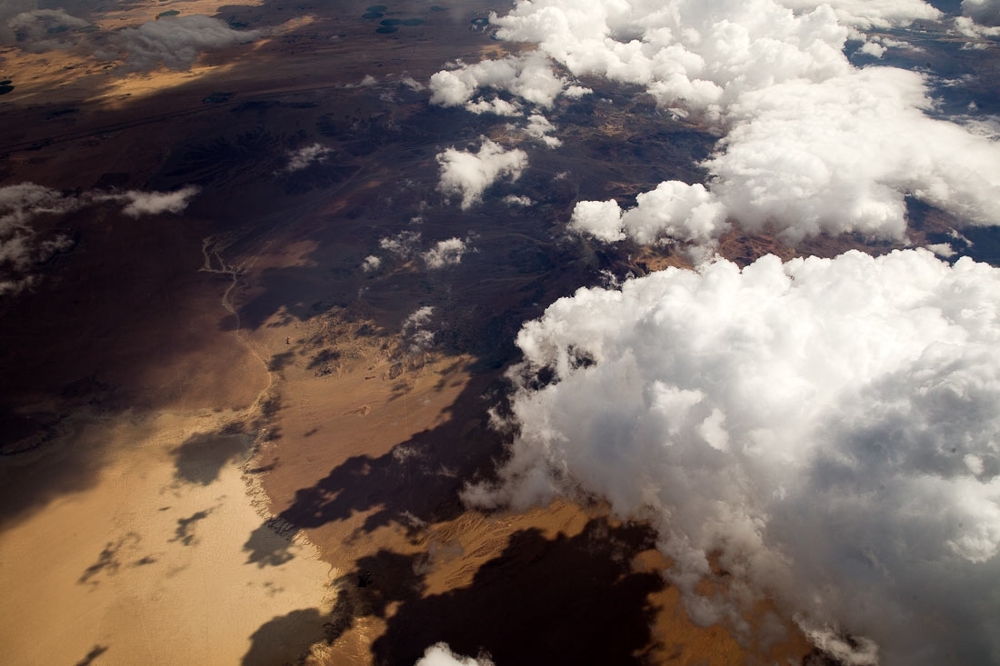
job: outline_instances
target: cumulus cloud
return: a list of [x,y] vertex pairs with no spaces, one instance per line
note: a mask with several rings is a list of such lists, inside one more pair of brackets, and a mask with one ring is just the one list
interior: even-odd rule
[[[259,30],[234,30],[221,20],[201,15],[186,16],[168,17],[145,23],[136,28],[126,28],[115,34],[114,45],[126,54],[126,69],[132,71],[149,71],[161,66],[174,70],[187,70],[202,53],[221,49],[232,45],[249,43],[261,37],[263,32]],[[101,52],[102,57],[113,58],[117,54]]]
[[677,181],[668,181],[660,184],[654,191],[638,194],[636,207],[622,212],[615,201],[601,202],[581,202],[576,205],[569,227],[574,230],[586,233],[605,241],[616,241],[628,236],[644,244],[654,243],[663,237],[703,243],[709,243],[726,229],[726,208],[701,184],[691,185]]
[[289,152],[289,161],[284,170],[287,174],[303,170],[315,162],[323,162],[333,150],[319,143],[314,143],[298,149],[299,150]]
[[606,242],[613,242],[623,240],[627,238],[622,229],[622,211],[618,203],[613,200],[603,202],[595,201],[581,201],[576,204],[568,228],[573,231],[586,234]]
[[517,195],[511,194],[506,196],[502,199],[503,203],[511,206],[526,207],[533,205],[534,201],[530,197],[523,195]]
[[463,106],[476,113],[491,112],[501,115],[518,115],[521,107],[510,102],[498,99],[473,101],[480,89],[491,89],[508,93],[528,102],[547,108],[552,106],[556,97],[566,90],[568,82],[554,73],[548,60],[541,53],[530,53],[524,56],[512,56],[499,60],[487,60],[471,65],[461,63],[454,69],[440,71],[431,76],[429,85],[432,95],[430,100],[432,104],[448,107]]
[[[842,633],[875,640],[885,663],[995,663],[1000,655],[995,619],[1000,616],[1000,597],[992,593],[1000,564],[1000,270],[962,258],[951,267],[922,249],[875,257],[853,251],[834,259],[796,259],[784,264],[770,255],[742,270],[726,260],[703,265],[698,272],[670,269],[624,283],[620,290],[584,289],[551,305],[541,319],[527,323],[516,338],[525,362],[513,370],[512,417],[519,433],[496,486],[471,486],[464,495],[472,504],[525,506],[561,494],[595,493],[608,499],[618,515],[650,519],[659,530],[661,550],[676,564],[667,574],[684,592],[692,617],[707,624],[725,619],[737,630],[745,628],[740,614],[765,594],[793,613],[816,640],[832,646]],[[708,554],[718,552],[731,594],[708,599],[695,594],[696,583],[710,573]],[[861,642],[855,663],[871,663],[873,645]]]
[[426,265],[431,269],[439,269],[451,265],[456,265],[460,263],[462,257],[467,250],[466,242],[457,237],[440,241],[433,247],[422,255]]
[[381,266],[382,262],[381,258],[375,255],[369,255],[364,260],[362,264],[362,269],[366,272],[372,272],[378,270]]
[[900,69],[871,67],[815,85],[783,84],[747,95],[731,112],[736,124],[723,141],[723,149],[705,164],[714,177],[711,189],[743,225],[756,230],[772,222],[791,243],[809,235],[854,231],[881,238],[902,239],[906,226],[906,194],[949,211],[969,225],[1000,225],[1000,212],[993,203],[1000,192],[1000,146],[958,124],[932,119],[923,112],[930,107],[922,77]]
[[404,339],[408,341],[410,352],[417,353],[427,350],[433,345],[435,333],[428,329],[435,310],[432,306],[423,306],[412,313],[405,319],[402,325],[402,334]]
[[493,666],[493,662],[489,658],[482,657],[475,659],[458,655],[451,651],[447,644],[443,643],[439,643],[428,648],[425,652],[424,656],[415,663],[415,666]]
[[480,149],[475,153],[450,148],[437,155],[437,160],[441,168],[440,180],[438,189],[447,196],[461,196],[461,208],[466,209],[481,201],[482,195],[489,186],[502,178],[507,178],[513,181],[517,180],[528,163],[527,155],[523,150],[517,149],[506,150],[498,144],[483,136]]
[[991,26],[978,23],[970,17],[964,16],[955,17],[954,26],[956,31],[959,35],[972,39],[962,45],[962,50],[985,50],[990,45],[982,39],[1000,36],[1000,26]]
[[545,116],[538,114],[533,114],[528,117],[528,123],[525,129],[526,134],[531,137],[540,140],[549,148],[555,148],[562,145],[562,141],[555,137],[549,135],[557,129]]
[[[956,124],[927,116],[932,106],[925,79],[920,74],[892,68],[853,68],[843,49],[858,27],[895,25],[939,15],[929,4],[912,0],[867,3],[848,1],[831,3],[723,0],[711,3],[677,0],[661,5],[600,0],[543,0],[518,3],[510,14],[495,19],[503,39],[532,41],[576,76],[595,75],[642,86],[662,105],[684,115],[697,114],[726,133],[704,166],[709,172],[707,208],[717,214],[687,223],[677,217],[693,190],[664,184],[675,197],[655,195],[632,218],[643,221],[647,237],[655,220],[663,222],[657,234],[698,239],[707,228],[724,229],[721,218],[733,218],[751,231],[771,227],[790,243],[821,233],[857,232],[881,239],[904,238],[907,195],[948,211],[970,225],[1000,225],[1000,210],[993,203],[1000,194],[1000,146]],[[866,47],[870,55],[881,55],[887,45],[873,40]],[[615,235],[608,217],[605,237]],[[664,211],[652,211],[653,202],[667,207]]]

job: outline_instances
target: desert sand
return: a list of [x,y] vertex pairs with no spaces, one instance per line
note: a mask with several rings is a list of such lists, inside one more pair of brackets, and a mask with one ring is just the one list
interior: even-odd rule
[[[90,655],[103,664],[237,663],[250,651],[261,664],[294,659],[322,634],[321,622],[305,623],[276,637],[256,631],[276,614],[287,614],[304,608],[329,609],[336,595],[324,582],[330,580],[330,568],[308,543],[288,544],[272,533],[258,531],[262,519],[249,498],[245,469],[250,444],[248,435],[217,436],[220,417],[210,412],[196,415],[162,412],[152,417],[127,417],[83,425],[71,445],[87,446],[93,438],[105,439],[105,459],[93,487],[65,495],[3,533],[0,543],[0,585],[5,591],[0,613],[0,639],[7,664],[76,663]],[[251,550],[271,541],[281,541],[289,559],[279,564],[254,562]]]

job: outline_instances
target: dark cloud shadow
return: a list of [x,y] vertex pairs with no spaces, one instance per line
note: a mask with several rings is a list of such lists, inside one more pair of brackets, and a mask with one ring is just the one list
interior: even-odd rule
[[277,664],[293,663],[308,650],[311,645],[326,638],[326,629],[323,625],[330,620],[314,608],[293,611],[281,616],[276,616],[256,630],[251,637],[251,647],[240,662],[244,666],[273,666]]
[[353,456],[311,487],[298,490],[293,503],[278,515],[278,520],[292,529],[315,528],[327,523],[347,520],[356,513],[371,512],[360,529],[367,533],[393,522],[416,534],[422,524],[451,519],[465,511],[458,493],[467,480],[492,473],[494,458],[503,452],[503,436],[489,426],[487,410],[500,400],[506,383],[495,373],[473,377],[451,408],[450,418],[434,429],[421,432],[381,456]]
[[248,553],[247,562],[255,564],[259,567],[270,566],[279,566],[289,561],[295,557],[289,552],[290,541],[273,527],[273,521],[267,521],[253,531],[243,547],[243,551]]
[[77,581],[78,584],[86,584],[95,585],[99,583],[99,576],[116,574],[122,565],[121,554],[133,548],[140,542],[141,538],[137,533],[130,532],[114,541],[109,541],[99,554],[97,560],[91,565],[86,568]]
[[91,649],[84,658],[77,662],[76,662],[75,666],[91,666],[95,661],[99,657],[109,650],[109,646],[103,645],[104,646],[98,644]]
[[213,509],[207,509],[196,512],[189,517],[177,519],[177,525],[174,538],[170,539],[169,542],[178,542],[185,546],[197,545],[198,540],[194,532],[195,527],[197,523],[206,518],[212,513]]
[[217,480],[222,469],[226,464],[240,460],[248,455],[250,447],[246,437],[239,434],[202,433],[194,435],[170,452],[174,456],[175,478],[184,483],[206,486]]
[[[443,640],[459,654],[474,655],[487,652],[497,664],[641,664],[644,654],[654,646],[650,627],[657,609],[649,603],[649,595],[665,588],[665,582],[658,573],[633,573],[630,563],[637,554],[654,547],[655,535],[649,527],[630,525],[615,527],[601,519],[590,521],[581,534],[570,538],[561,534],[550,540],[534,529],[515,533],[503,553],[481,566],[469,587],[406,600],[387,621],[387,631],[373,643],[372,650],[375,664],[413,664],[428,646]],[[395,584],[391,578],[383,581],[373,572],[372,590]]]
[[326,616],[317,609],[303,609],[272,619],[253,634],[252,645],[242,664],[268,664],[291,659],[296,648],[302,655],[312,643],[323,641],[330,645],[363,616],[384,619],[387,631],[372,644],[372,662],[378,665],[413,664],[429,646],[444,640],[458,653],[469,655],[489,654],[497,664],[549,665],[553,663],[619,665],[646,663],[645,656],[657,647],[650,626],[658,609],[649,600],[650,595],[665,589],[666,581],[657,573],[633,571],[634,557],[655,547],[655,532],[645,525],[614,526],[604,518],[591,520],[581,533],[571,537],[560,534],[550,540],[535,528],[514,533],[505,549],[480,567],[468,586],[440,594],[427,595],[426,575],[429,569],[426,553],[405,554],[384,550],[356,559],[353,569],[334,582],[340,594],[332,612]]

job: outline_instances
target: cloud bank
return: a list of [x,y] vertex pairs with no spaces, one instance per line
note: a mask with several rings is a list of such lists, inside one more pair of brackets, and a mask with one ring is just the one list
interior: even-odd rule
[[[660,548],[675,564],[668,574],[683,592],[693,619],[706,623],[724,620],[738,631],[747,629],[740,615],[765,593],[793,614],[819,644],[850,654],[853,663],[873,663],[874,645],[836,640],[843,632],[876,640],[883,663],[996,663],[1000,658],[995,619],[1000,616],[1000,597],[994,593],[1000,557],[1000,270],[962,258],[952,267],[920,249],[876,258],[852,251],[835,259],[797,259],[784,264],[770,255],[742,270],[725,260],[705,265],[697,272],[671,269],[627,282],[618,290],[584,289],[551,305],[541,319],[527,323],[516,338],[526,360],[514,370],[513,423],[520,433],[500,474],[501,485],[468,487],[465,497],[472,504],[526,506],[560,494],[605,496],[619,515],[650,519],[660,532]],[[698,581],[710,574],[710,552],[729,574],[729,594],[707,599],[693,592]]]
[[480,202],[486,189],[501,178],[507,178],[512,181],[517,181],[528,162],[526,153],[519,149],[506,150],[498,144],[483,136],[480,149],[475,153],[449,148],[436,156],[441,169],[438,189],[447,196],[461,196],[461,209],[467,209]]
[[[667,183],[646,199],[635,214],[621,220],[617,232],[610,218],[603,219],[598,236],[657,237],[704,241],[706,230],[721,234],[730,218],[753,232],[770,228],[791,244],[807,236],[856,232],[880,239],[901,239],[905,231],[907,196],[941,208],[970,225],[1000,225],[1000,210],[992,203],[1000,193],[1000,145],[959,125],[928,116],[932,103],[925,78],[919,73],[884,67],[854,68],[843,52],[848,39],[866,39],[858,28],[894,26],[941,16],[939,11],[921,0],[807,2],[766,0],[701,2],[677,0],[657,4],[606,0],[521,0],[507,16],[492,18],[502,39],[532,42],[576,76],[595,76],[643,87],[661,106],[720,127],[726,134],[705,164],[711,216],[686,221],[679,215],[696,193],[689,183]],[[874,41],[861,47],[875,56],[886,48]],[[573,227],[588,232],[586,219],[579,217]],[[664,195],[673,191],[679,201]]]

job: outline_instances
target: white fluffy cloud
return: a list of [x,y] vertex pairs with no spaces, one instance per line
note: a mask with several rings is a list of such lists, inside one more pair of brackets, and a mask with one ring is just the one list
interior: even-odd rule
[[[653,235],[699,240],[707,229],[724,230],[727,216],[756,231],[769,226],[791,243],[819,233],[858,232],[880,238],[901,239],[906,227],[906,195],[945,209],[967,224],[1000,224],[1000,209],[993,204],[1000,195],[1000,145],[957,124],[931,118],[925,112],[932,106],[923,76],[894,68],[854,68],[843,53],[846,41],[862,27],[895,25],[940,16],[938,11],[922,0],[840,1],[824,4],[802,0],[721,0],[709,3],[687,0],[650,4],[634,0],[541,0],[519,2],[507,16],[495,18],[502,39],[531,41],[577,76],[594,75],[642,86],[662,105],[715,122],[726,134],[705,166],[710,176],[702,219],[686,221],[679,217],[694,190],[667,183],[651,195],[632,217],[646,239]],[[609,217],[605,219],[604,238],[616,235]],[[886,47],[871,41],[870,54],[879,56]],[[624,222],[621,228],[627,235],[634,231]]]
[[146,215],[154,215],[166,213],[178,214],[184,211],[191,200],[201,190],[196,186],[188,186],[172,192],[148,192],[132,190],[121,193],[104,194],[94,196],[95,201],[113,201],[126,204],[122,210],[125,215],[136,218]]
[[664,236],[680,240],[706,243],[718,236],[726,227],[726,208],[701,184],[690,185],[677,181],[668,181],[660,184],[655,190],[637,195],[637,206],[622,213],[616,201],[598,202],[579,202],[575,207],[569,228],[608,242],[624,239],[627,235],[644,244],[653,243]]
[[544,116],[540,114],[533,114],[528,117],[528,122],[525,128],[525,133],[531,137],[540,140],[549,148],[556,148],[562,145],[562,141],[556,137],[550,136],[557,128]]
[[[951,212],[967,225],[1000,225],[1000,146],[967,126],[930,118],[924,112],[930,105],[922,78],[915,73],[893,68],[871,67],[818,83],[791,82],[744,94],[727,112],[732,126],[713,157],[704,163],[711,175],[708,193],[700,191],[701,214],[683,219],[691,189],[664,182],[657,190],[639,198],[637,207],[623,215],[624,232],[644,243],[658,235],[693,241],[726,229],[720,220],[732,216],[747,230],[760,231],[770,225],[786,242],[795,243],[810,235],[858,232],[879,239],[903,239],[907,222],[905,197],[909,195]],[[631,227],[624,222],[631,216],[643,224]]]
[[531,53],[521,57],[510,56],[500,60],[487,60],[471,65],[459,63],[456,69],[438,71],[430,78],[431,103],[445,107],[464,106],[475,113],[492,112],[501,115],[520,115],[519,107],[507,101],[498,99],[473,101],[481,88],[507,92],[525,101],[545,107],[551,107],[556,97],[564,92],[568,84],[564,79],[556,75],[543,54]]
[[431,269],[439,269],[451,265],[456,265],[460,263],[463,255],[468,249],[465,241],[456,237],[440,241],[433,247],[422,255],[426,265]]
[[314,143],[298,149],[289,153],[289,161],[284,170],[285,172],[290,173],[303,170],[315,162],[323,162],[333,150],[319,143]]
[[[221,20],[201,15],[166,17],[145,23],[136,28],[126,28],[116,34],[115,45],[126,53],[126,69],[133,71],[149,71],[161,65],[169,69],[178,70],[187,70],[203,52],[221,49],[232,45],[250,43],[264,34],[258,30],[234,30]],[[113,57],[113,54],[103,53],[104,57]]]
[[427,350],[433,345],[435,333],[428,328],[432,320],[435,308],[431,306],[424,306],[411,313],[404,321],[401,328],[402,336],[408,343],[410,352],[417,353]]
[[484,137],[480,149],[475,153],[450,148],[437,155],[437,160],[441,168],[441,175],[438,189],[447,196],[461,196],[461,208],[467,209],[480,201],[485,190],[499,179],[508,178],[513,181],[518,179],[528,162],[526,153],[519,149],[506,150],[498,144]]
[[415,666],[493,666],[493,662],[490,659],[482,657],[475,659],[458,655],[451,651],[447,644],[443,643],[439,643],[428,648],[425,652],[424,656],[415,663]]
[[[618,515],[650,518],[659,529],[661,549],[677,564],[668,574],[684,592],[693,618],[709,623],[726,618],[739,630],[739,609],[765,593],[794,613],[817,641],[829,644],[838,630],[876,640],[885,664],[998,662],[1000,641],[995,629],[1000,599],[994,592],[1000,565],[1000,270],[962,258],[952,267],[922,250],[897,252],[877,258],[853,251],[834,259],[797,259],[784,264],[771,255],[742,270],[725,260],[705,265],[697,272],[671,269],[627,282],[619,290],[587,289],[553,303],[541,319],[525,324],[517,339],[526,361],[510,373],[517,387],[511,407],[519,432],[509,460],[500,470],[501,485],[468,487],[465,499],[481,505],[543,503],[555,494],[595,493],[607,498]],[[706,557],[715,551],[729,574],[731,595],[708,600],[693,593],[696,582],[711,574]],[[555,380],[544,386],[535,381],[548,372]]]
[[382,259],[376,255],[369,255],[364,260],[362,264],[362,269],[366,272],[370,272],[377,271],[381,267]]

